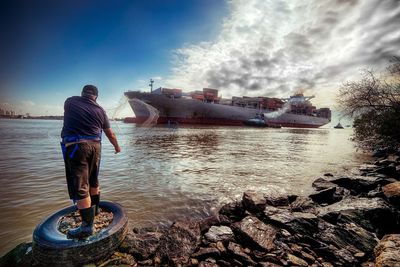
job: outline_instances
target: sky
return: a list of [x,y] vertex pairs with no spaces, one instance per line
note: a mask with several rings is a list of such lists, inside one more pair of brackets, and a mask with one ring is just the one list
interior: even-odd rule
[[128,90],[149,90],[148,82],[151,77],[155,80],[155,87],[181,88],[186,91],[199,90],[205,87],[218,89],[223,98],[235,96],[262,96],[287,97],[296,92],[303,92],[308,95],[315,95],[314,105],[335,108],[336,95],[341,85],[346,81],[359,79],[361,70],[368,69],[379,72],[385,68],[393,56],[400,56],[400,1],[396,0],[175,0],[108,1],[102,0],[19,1],[0,1],[0,107],[34,115],[63,115],[63,103],[67,97],[80,94],[82,87],[86,84],[95,84],[99,89],[99,102],[111,117],[134,116],[122,94]]

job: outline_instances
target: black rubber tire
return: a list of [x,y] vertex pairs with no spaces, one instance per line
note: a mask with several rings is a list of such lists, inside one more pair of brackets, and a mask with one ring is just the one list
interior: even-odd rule
[[80,266],[87,263],[93,263],[102,259],[109,257],[121,243],[125,237],[128,229],[128,219],[123,209],[120,205],[106,201],[100,201],[100,207],[105,210],[113,213],[113,220],[107,228],[103,229],[95,235],[91,236],[84,240],[67,239],[65,234],[61,233],[57,228],[59,222],[62,217],[76,210],[76,206],[71,206],[63,209],[55,213],[47,218],[36,227],[33,234],[33,257],[35,261],[40,266]]

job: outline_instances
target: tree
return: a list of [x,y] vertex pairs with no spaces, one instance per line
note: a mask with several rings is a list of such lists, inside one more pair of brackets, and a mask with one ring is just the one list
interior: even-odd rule
[[343,113],[354,118],[354,132],[353,139],[359,147],[365,150],[372,150],[380,148],[387,147],[396,149],[400,148],[400,57],[394,57],[387,69],[378,77],[373,71],[363,71],[361,81],[346,82],[339,90],[338,101]]

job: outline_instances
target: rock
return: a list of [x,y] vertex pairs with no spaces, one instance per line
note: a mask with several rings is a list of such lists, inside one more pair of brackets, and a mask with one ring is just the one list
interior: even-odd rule
[[367,193],[366,197],[371,198],[384,198],[384,195],[381,188],[379,187],[378,189],[370,191]]
[[257,266],[264,267],[280,267],[283,265],[279,265],[274,263],[268,262],[261,262],[257,264],[259,265]]
[[276,247],[274,243],[275,237],[276,239],[277,229],[270,225],[265,224],[257,218],[252,216],[248,216],[241,221],[236,223],[232,226],[236,236],[244,242],[248,242],[253,245],[262,249],[269,251],[275,249]]
[[329,262],[323,262],[320,264],[324,267],[334,267],[334,265]]
[[199,228],[200,226],[201,233],[203,233],[207,232],[210,228],[210,227],[214,225],[218,225],[220,224],[220,220],[218,216],[214,215],[212,216],[210,216],[199,221]]
[[149,260],[138,261],[139,266],[152,266],[156,264],[153,264],[153,260],[151,259],[147,259]]
[[388,154],[388,149],[386,148],[380,148],[373,151],[373,157],[377,158],[380,157],[386,157]]
[[159,245],[156,251],[156,256],[162,260],[160,261],[170,261],[174,258],[178,258],[187,257],[191,255],[195,250],[200,243],[201,235],[200,228],[198,224],[193,222],[175,222],[170,228],[166,230],[160,238]]
[[270,194],[265,197],[266,199],[267,204],[273,206],[278,207],[283,206],[287,206],[289,205],[291,201],[290,200],[295,196],[289,196],[281,194],[274,193],[276,194]]
[[308,253],[305,251],[303,250],[306,250],[314,254],[316,254],[315,253],[306,248],[301,247],[300,245],[294,244],[289,244],[290,248],[295,256],[297,256],[302,259],[306,261],[309,264],[311,264],[315,262],[316,260],[316,258],[312,255]]
[[318,178],[312,183],[312,187],[316,189],[316,191],[319,191],[334,187],[337,185],[323,178]]
[[343,263],[344,266],[353,266],[357,265],[358,261],[357,260],[350,251],[344,248],[336,250],[333,251],[339,262]]
[[272,222],[284,227],[293,233],[297,233],[303,235],[311,235],[317,230],[318,226],[318,219],[315,215],[311,213],[301,212],[292,212],[288,210],[284,209],[267,206],[264,211],[266,218]]
[[211,257],[216,258],[220,256],[220,251],[216,248],[206,247],[208,248],[201,248],[196,252],[191,255],[191,257],[196,258],[203,260],[208,258]]
[[219,267],[218,263],[217,265],[216,262],[207,261],[203,261],[199,263],[199,267]]
[[32,264],[32,244],[31,242],[29,243],[22,243],[16,246],[16,247],[0,258],[0,266],[4,267],[9,266],[30,267]]
[[339,188],[335,186],[336,187],[332,187],[325,189],[319,191],[308,196],[313,200],[313,201],[319,204],[331,204],[339,201],[343,199],[344,195],[348,194],[341,188]]
[[220,252],[224,253],[226,251],[225,247],[223,243],[219,241],[219,242],[216,243],[216,247]]
[[334,225],[324,222],[320,222],[319,227],[319,233],[314,237],[316,238],[324,242],[324,243],[333,245],[338,248],[345,248],[354,254],[361,252],[368,254],[372,254],[373,250],[376,245],[378,241],[375,235],[372,233],[353,223],[344,224],[338,225]]
[[381,167],[376,169],[375,172],[386,175],[390,177],[395,177],[395,178],[399,177],[397,175],[396,166],[393,164],[386,166],[381,166]]
[[306,253],[308,252],[301,251],[301,258],[304,259],[310,264],[316,261],[315,257],[310,254]]
[[258,212],[262,212],[266,206],[267,205],[276,206],[274,207],[283,206],[288,206],[290,202],[288,197],[287,195],[283,195],[280,193],[272,191],[264,194],[253,191],[246,191],[243,196],[242,202],[244,207],[249,211],[257,213]]
[[262,211],[265,207],[267,204],[266,199],[264,196],[264,194],[253,191],[246,191],[243,195],[242,202],[245,209],[250,211],[257,212]]
[[215,243],[219,241],[223,242],[226,241],[233,241],[234,239],[234,234],[232,230],[232,229],[227,226],[212,226],[209,230],[205,235],[205,237],[208,241],[212,242],[216,242]]
[[291,211],[300,212],[304,212],[315,213],[317,204],[314,202],[313,202],[311,198],[302,196],[298,196],[295,201],[290,204],[290,207]]
[[363,252],[357,252],[359,253],[355,253],[354,256],[354,257],[358,258],[362,258],[365,257],[365,253]]
[[238,244],[231,242],[230,242],[228,246],[228,250],[231,254],[231,255],[242,263],[246,266],[252,265],[253,266],[257,265],[255,264],[257,263],[253,261],[250,256],[243,252],[243,251],[242,247]]
[[379,160],[378,159],[375,163],[374,161],[374,165],[381,166],[387,166],[391,164],[393,164],[396,162],[392,160],[390,160],[387,158]]
[[390,202],[395,205],[399,205],[400,207],[400,182],[395,182],[385,185],[382,189],[383,193],[388,200]]
[[379,177],[371,176],[373,177],[367,176],[363,177],[342,177],[332,180],[331,182],[350,191],[352,195],[357,195],[363,193],[367,193],[372,190],[376,189],[378,186],[382,186],[387,184],[390,182],[385,179],[383,179]]
[[297,266],[308,266],[308,263],[302,259],[296,256],[291,254],[287,254],[287,261],[291,264]]
[[372,233],[355,224],[343,224],[335,225],[322,221],[318,224],[319,229],[314,236],[315,240],[319,242],[319,245],[314,244],[314,249],[318,255],[324,259],[323,261],[334,262],[338,266],[351,266],[358,265],[360,259],[354,256],[359,253],[364,253],[368,259],[368,257],[372,256],[373,250],[378,241],[375,235]]
[[225,267],[230,267],[232,266],[228,261],[224,260],[217,260],[217,262],[218,266]]
[[375,267],[375,264],[372,262],[363,262],[361,265],[361,267]]
[[221,223],[229,224],[235,222],[242,220],[246,215],[242,202],[233,202],[223,205],[219,211],[219,216]]
[[360,166],[359,171],[362,172],[372,172],[376,170],[379,167],[373,164],[364,164]]
[[[117,251],[107,260],[99,265],[102,266],[111,266],[109,265],[118,266],[136,266],[138,265],[133,256],[129,254],[125,253],[122,253]],[[93,263],[93,267],[96,267],[95,263],[94,265]]]
[[[341,223],[349,223],[353,222],[370,231],[375,232],[378,236],[382,236],[386,233],[395,231],[399,227],[397,219],[398,217],[398,212],[387,204],[383,199],[377,198],[364,198],[348,197],[340,202],[324,207],[318,207],[319,216],[328,221],[334,224]],[[382,218],[386,218],[383,221]]]
[[136,234],[132,232],[129,232],[120,246],[119,251],[126,253],[132,254],[135,258],[141,261],[146,260],[152,257],[155,253],[158,247],[160,238],[163,234],[159,232],[150,232],[146,233]]
[[377,267],[396,266],[400,266],[400,234],[391,234],[384,236],[375,249],[375,266]]
[[191,265],[197,266],[198,264],[199,266],[199,261],[197,259],[191,258],[190,261]]

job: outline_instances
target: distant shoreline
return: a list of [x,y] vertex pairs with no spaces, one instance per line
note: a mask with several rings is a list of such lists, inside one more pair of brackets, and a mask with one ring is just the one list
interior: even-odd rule
[[53,120],[63,120],[63,116],[32,116],[14,115],[2,115],[1,117],[0,115],[0,119],[36,119]]

